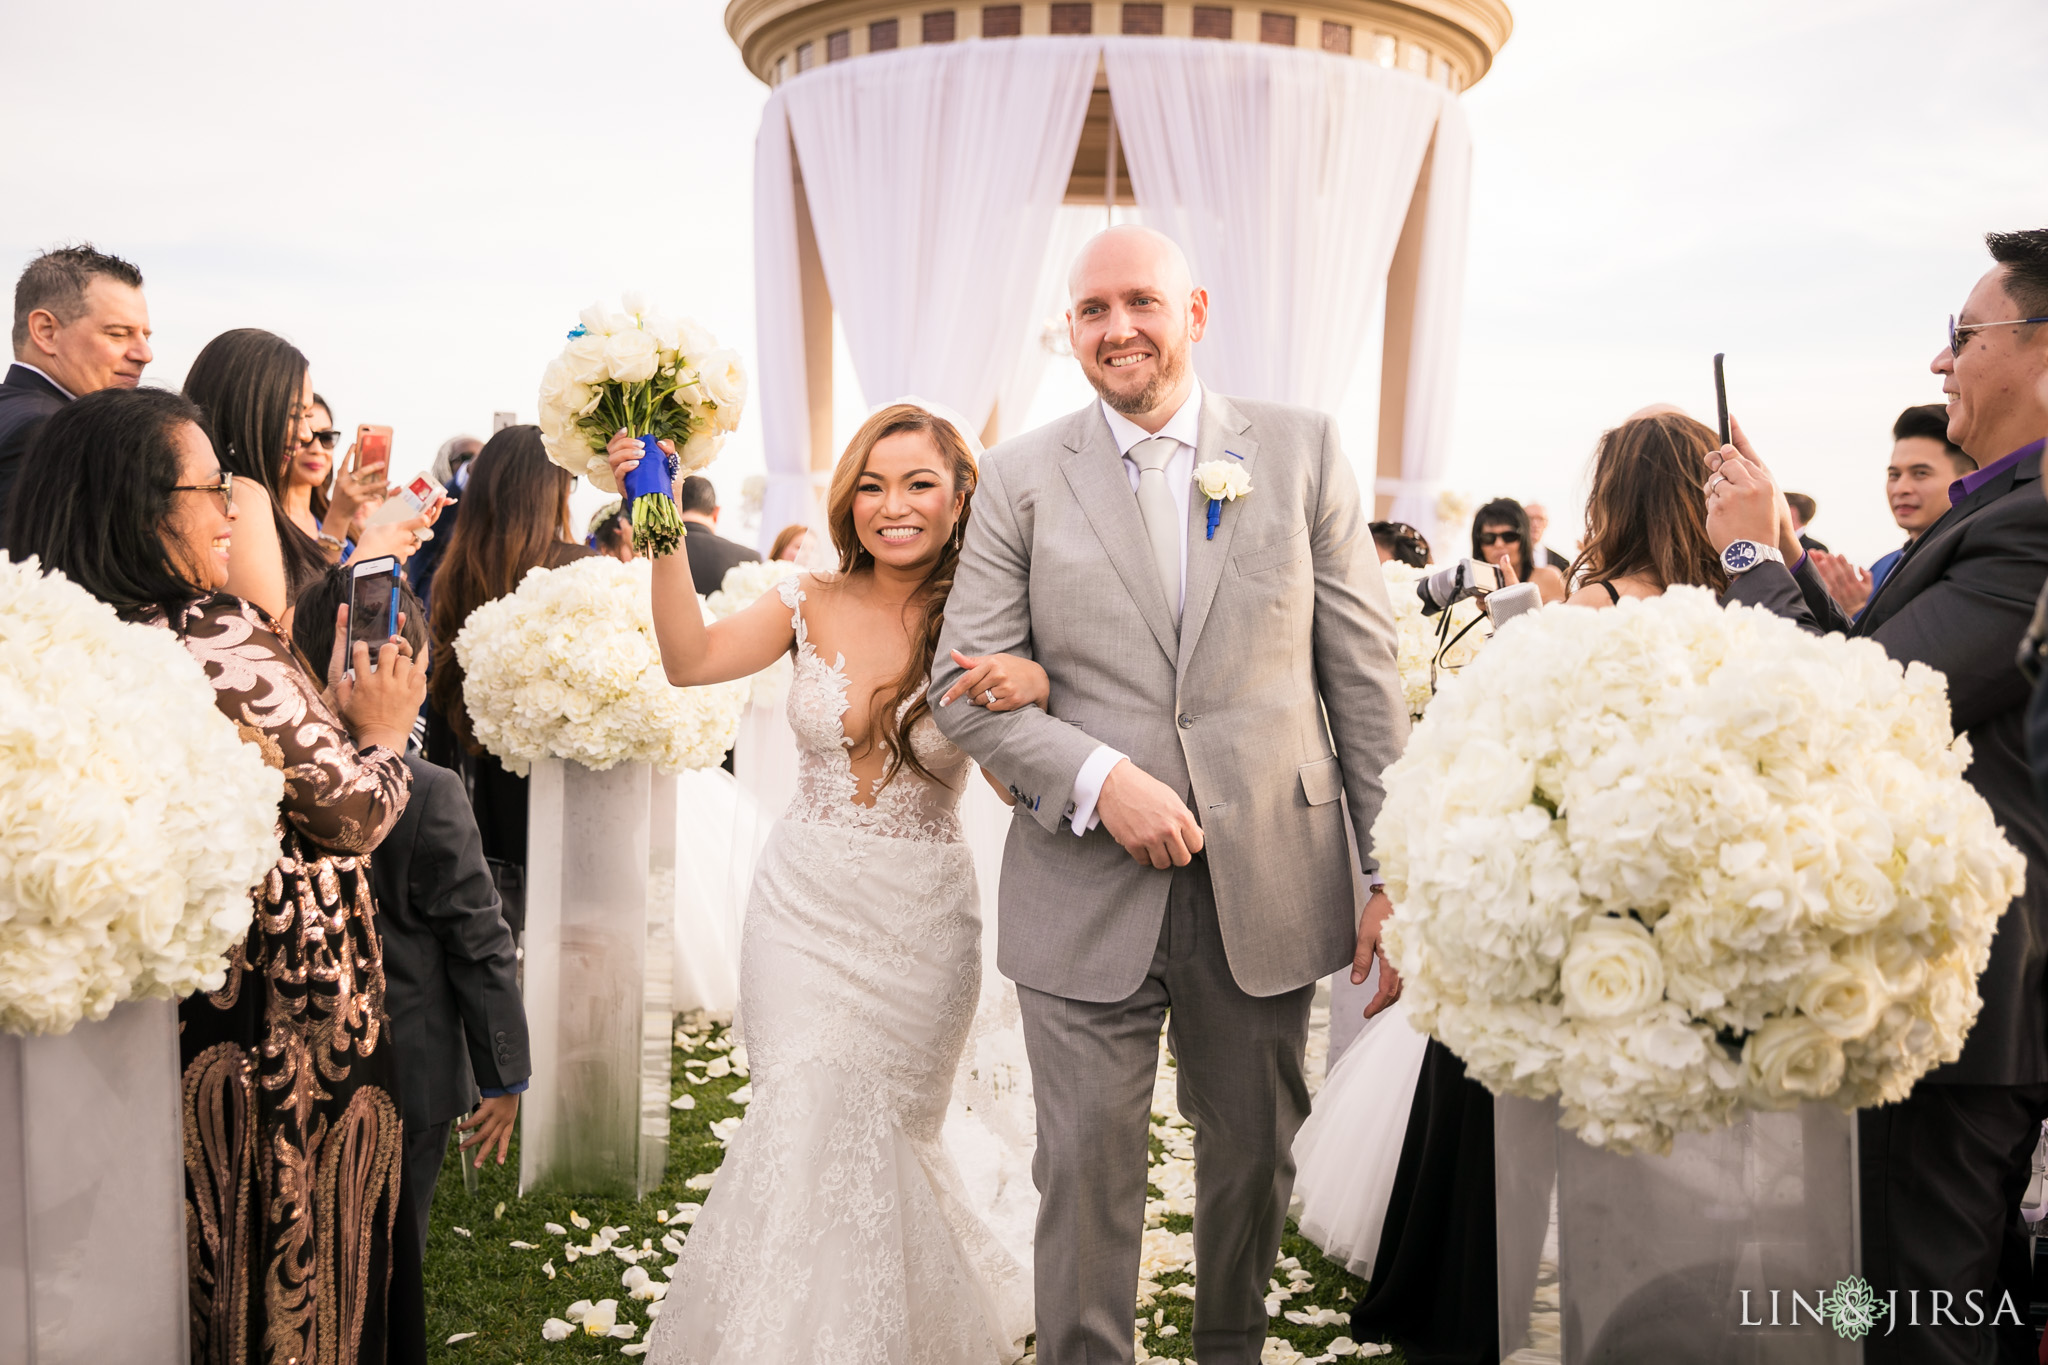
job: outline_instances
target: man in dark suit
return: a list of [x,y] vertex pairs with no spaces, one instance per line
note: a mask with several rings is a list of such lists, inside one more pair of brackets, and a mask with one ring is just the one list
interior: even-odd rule
[[[2048,1000],[2044,1000],[2044,966],[2048,966],[2048,815],[2034,795],[2026,744],[2029,687],[2015,656],[2048,573],[2048,509],[2040,485],[2044,433],[2048,425],[2048,230],[1991,235],[1987,240],[1997,265],[1978,282],[1932,367],[1949,396],[1947,436],[1981,466],[1950,484],[1948,511],[1914,541],[1853,623],[1843,614],[1800,549],[1790,510],[1746,442],[1709,460],[1709,533],[1732,573],[1728,599],[1758,605],[1810,627],[1874,639],[1896,660],[1924,662],[1946,675],[1954,726],[1969,739],[1973,760],[1966,774],[2027,862],[2025,886],[2001,919],[1979,987],[1984,1006],[1958,1060],[1928,1074],[1906,1100],[1859,1115],[1864,1274],[1879,1291],[1946,1291],[1960,1307],[1969,1291],[1983,1291],[1985,1326],[1910,1327],[1875,1333],[1863,1344],[1868,1361],[2034,1361],[2036,1349],[2027,1326],[2029,1258],[2017,1213],[2048,1106]],[[2017,1314],[1998,1315],[2008,1292]]]
[[[371,877],[386,985],[385,1003],[398,1056],[404,1151],[390,1296],[390,1361],[425,1361],[425,1314],[421,1273],[430,1209],[452,1122],[464,1114],[462,1153],[480,1163],[493,1146],[502,1165],[531,1070],[528,1031],[518,984],[513,937],[504,919],[464,785],[459,775],[407,753],[412,790],[402,815],[371,858]],[[348,572],[339,566],[307,588],[296,604],[293,639],[311,660],[332,658],[336,609],[347,599]],[[409,586],[400,584],[405,636],[421,657],[426,649],[425,614]]]
[[676,491],[677,508],[686,528],[685,548],[694,586],[699,594],[706,595],[718,591],[726,572],[737,563],[758,560],[762,557],[755,550],[717,535],[715,530],[719,511],[715,488],[707,478],[693,475],[684,479]]
[[14,363],[0,382],[0,528],[5,526],[13,484],[42,421],[71,399],[105,387],[135,387],[153,355],[148,342],[151,332],[140,272],[132,264],[84,245],[46,252],[31,261],[16,284],[12,331]]

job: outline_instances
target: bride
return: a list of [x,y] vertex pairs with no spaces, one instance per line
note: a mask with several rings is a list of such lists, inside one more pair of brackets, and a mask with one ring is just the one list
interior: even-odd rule
[[[684,687],[747,677],[793,651],[795,672],[786,704],[800,753],[796,795],[759,859],[743,929],[739,988],[754,1099],[683,1252],[651,1338],[649,1360],[664,1365],[772,1365],[820,1358],[953,1365],[1015,1361],[1031,1325],[1027,1275],[976,1216],[941,1139],[950,1088],[979,994],[981,934],[974,866],[956,811],[973,763],[938,733],[923,697],[976,478],[975,453],[954,421],[907,401],[876,411],[852,438],[832,477],[827,511],[839,572],[797,577],[725,621],[704,624],[684,555],[670,554],[652,564],[654,622],[668,680]],[[1033,662],[1001,655],[982,660],[947,698],[1007,710],[1047,700],[1046,674]],[[637,463],[639,443],[621,434],[606,452],[617,477]]]

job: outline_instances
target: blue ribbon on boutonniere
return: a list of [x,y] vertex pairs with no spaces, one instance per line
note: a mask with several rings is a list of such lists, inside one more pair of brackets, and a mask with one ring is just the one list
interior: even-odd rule
[[[1223,499],[1210,497],[1206,511],[1206,530],[1205,539],[1212,540],[1220,523]],[[1224,453],[1231,458],[1242,462],[1245,457],[1226,449]]]

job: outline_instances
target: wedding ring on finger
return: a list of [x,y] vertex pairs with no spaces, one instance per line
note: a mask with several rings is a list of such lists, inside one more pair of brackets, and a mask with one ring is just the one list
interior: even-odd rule
[[991,688],[984,691],[985,704],[991,706],[995,705],[996,697],[995,691]]

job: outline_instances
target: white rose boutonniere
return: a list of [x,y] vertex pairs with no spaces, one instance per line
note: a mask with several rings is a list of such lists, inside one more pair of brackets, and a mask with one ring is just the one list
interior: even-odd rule
[[1249,476],[1241,464],[1223,460],[1213,460],[1197,465],[1193,471],[1194,483],[1208,501],[1205,539],[1213,539],[1220,521],[1223,501],[1233,501],[1250,493],[1252,488]]

